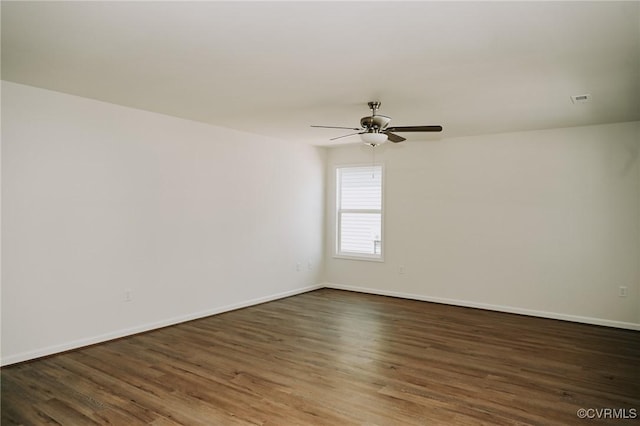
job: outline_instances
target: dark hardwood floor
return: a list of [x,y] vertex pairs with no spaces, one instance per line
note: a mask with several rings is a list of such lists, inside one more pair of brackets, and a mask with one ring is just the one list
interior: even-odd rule
[[[2,425],[20,424],[211,425],[269,424],[274,425],[408,425],[615,424],[640,422],[640,332],[630,331],[334,290],[324,289],[1,369]],[[581,408],[588,409],[588,419],[579,419],[576,412]],[[614,417],[633,417],[635,412],[639,418],[623,420]]]

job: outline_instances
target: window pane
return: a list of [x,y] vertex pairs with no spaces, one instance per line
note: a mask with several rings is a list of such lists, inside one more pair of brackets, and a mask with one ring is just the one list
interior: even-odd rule
[[381,213],[341,213],[341,227],[340,252],[346,252],[368,254],[381,254]]
[[382,168],[379,166],[371,166],[369,167],[361,167],[345,168],[339,169],[340,189],[340,209],[375,209],[380,210],[382,205],[381,189],[382,181]]

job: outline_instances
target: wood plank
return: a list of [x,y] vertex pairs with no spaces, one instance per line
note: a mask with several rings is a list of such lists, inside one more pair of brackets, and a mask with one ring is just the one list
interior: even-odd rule
[[[262,424],[332,425],[443,424],[477,425],[548,424],[585,424],[575,413],[580,408],[634,409],[640,413],[640,332],[327,289],[323,289],[1,369],[2,424],[200,425],[218,424],[231,425]],[[590,419],[589,424],[619,424],[619,419]]]

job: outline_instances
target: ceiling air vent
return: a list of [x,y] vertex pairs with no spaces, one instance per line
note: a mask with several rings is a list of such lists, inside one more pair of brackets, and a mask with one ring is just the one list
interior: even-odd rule
[[574,104],[581,103],[587,103],[591,102],[592,98],[591,94],[584,94],[580,95],[575,95],[571,96],[571,99]]

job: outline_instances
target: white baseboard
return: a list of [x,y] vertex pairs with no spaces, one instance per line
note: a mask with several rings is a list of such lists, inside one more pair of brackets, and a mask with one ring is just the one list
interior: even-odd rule
[[318,284],[297,289],[287,291],[263,297],[253,299],[229,305],[214,308],[207,310],[167,319],[130,328],[120,330],[88,338],[81,339],[56,345],[4,357],[0,360],[0,366],[5,366],[79,348],[156,329],[210,316],[243,308],[312,291],[318,289],[323,288],[325,284]]
[[442,298],[423,295],[399,292],[325,282],[318,284],[245,301],[177,317],[120,330],[88,338],[81,339],[35,350],[3,357],[0,361],[0,366],[5,366],[83,347],[156,329],[206,317],[296,295],[323,288],[329,288],[415,300],[467,307],[546,318],[632,330],[640,331],[640,324],[564,314],[498,305],[487,304],[464,300]]
[[465,300],[452,299],[384,290],[355,286],[330,283],[324,283],[324,287],[343,290],[401,298],[466,307],[476,308],[501,312],[553,319],[603,326],[625,329],[640,331],[640,324],[589,317],[579,316],[507,306],[481,303]]

